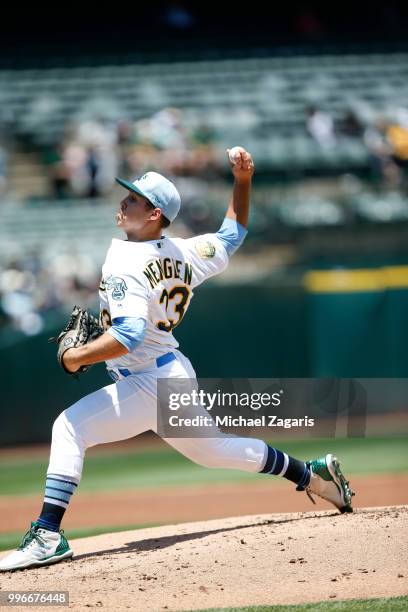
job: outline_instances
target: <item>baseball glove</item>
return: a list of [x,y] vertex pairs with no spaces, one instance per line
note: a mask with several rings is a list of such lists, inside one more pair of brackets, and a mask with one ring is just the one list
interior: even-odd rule
[[63,355],[68,349],[78,347],[86,344],[94,340],[104,333],[104,329],[99,323],[98,319],[86,310],[84,310],[78,306],[74,306],[67,325],[59,334],[57,337],[50,338],[50,341],[56,341],[58,346],[57,355],[58,362],[65,372],[75,377],[79,374],[87,371],[92,366],[82,366],[75,372],[68,372],[63,363]]

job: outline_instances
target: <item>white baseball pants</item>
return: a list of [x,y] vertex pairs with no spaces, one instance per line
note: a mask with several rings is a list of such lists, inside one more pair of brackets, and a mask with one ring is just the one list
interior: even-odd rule
[[[118,381],[84,397],[60,414],[53,425],[51,450],[48,473],[64,475],[74,477],[78,482],[81,478],[86,449],[95,445],[127,439],[149,430],[157,431],[157,378],[196,378],[195,372],[190,362],[180,351],[174,350],[176,359],[159,368],[156,363],[148,369]],[[217,437],[189,438],[164,438],[165,441],[189,459],[202,466],[216,468],[230,468],[257,473],[264,467],[267,455],[267,446],[263,440],[226,435],[217,430]],[[203,407],[198,407],[198,412],[208,417],[208,411]]]

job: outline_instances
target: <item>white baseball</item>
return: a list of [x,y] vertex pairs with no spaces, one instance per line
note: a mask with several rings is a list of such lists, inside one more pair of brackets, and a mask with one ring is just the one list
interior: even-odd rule
[[231,163],[234,164],[240,159],[241,150],[242,151],[243,151],[242,147],[237,146],[233,146],[229,151],[229,158]]

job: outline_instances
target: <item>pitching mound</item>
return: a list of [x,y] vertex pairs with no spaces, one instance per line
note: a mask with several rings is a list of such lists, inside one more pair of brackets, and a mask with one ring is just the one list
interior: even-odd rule
[[138,611],[187,610],[214,607],[306,602],[335,599],[381,597],[407,594],[408,560],[408,506],[358,509],[353,515],[340,515],[332,511],[249,516],[176,525],[110,534],[72,541],[76,559],[51,566],[22,572],[6,573],[1,576],[1,589],[6,590],[69,590],[71,610],[87,610],[91,607],[103,607],[109,610],[129,609]]

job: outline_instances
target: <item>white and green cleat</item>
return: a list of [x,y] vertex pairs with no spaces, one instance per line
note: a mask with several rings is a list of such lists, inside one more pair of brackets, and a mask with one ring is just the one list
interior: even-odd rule
[[56,532],[51,531],[41,528],[36,522],[32,522],[30,529],[24,536],[20,545],[17,550],[8,555],[0,561],[0,571],[8,571],[38,567],[53,564],[72,557],[73,553],[66,538],[63,534],[63,530]]
[[315,503],[312,494],[317,495],[330,502],[342,513],[354,512],[351,504],[354,493],[351,489],[340,468],[340,464],[337,458],[331,454],[325,455],[327,456],[306,462],[311,472],[311,477],[309,485],[304,488],[298,487],[297,490],[305,490],[312,502]]

